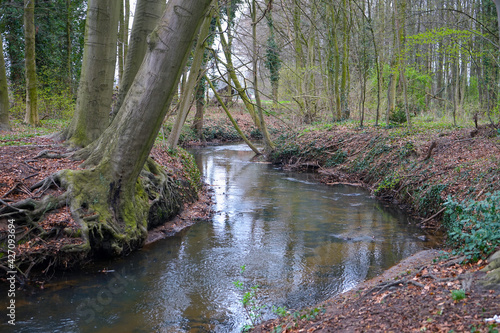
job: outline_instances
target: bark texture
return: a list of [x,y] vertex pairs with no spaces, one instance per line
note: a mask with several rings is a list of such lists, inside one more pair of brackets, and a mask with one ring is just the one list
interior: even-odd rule
[[38,201],[30,199],[0,209],[0,217],[16,217],[16,224],[25,221],[37,223],[47,211],[65,206],[69,208],[72,218],[80,227],[78,234],[82,241],[79,245],[65,246],[62,250],[81,258],[90,255],[108,256],[125,254],[143,245],[146,239],[148,228],[165,221],[180,210],[183,203],[195,199],[199,188],[200,177],[193,158],[182,150],[178,150],[188,177],[184,180],[174,179],[173,175],[148,157],[178,82],[180,74],[186,63],[195,36],[212,0],[171,0],[158,26],[151,35],[148,43],[149,47],[143,63],[120,110],[112,123],[96,141],[80,151],[92,153],[82,166],[84,170],[62,170],[31,188],[41,188],[43,192],[55,184],[66,191],[57,197],[48,195]]
[[25,43],[25,60],[26,94],[26,105],[25,122],[33,126],[38,126],[40,122],[39,120],[37,108],[37,84],[36,73],[35,50],[35,37],[34,14],[35,0],[24,0],[24,21]]
[[3,53],[3,39],[0,33],[0,131],[10,130],[9,113],[9,106],[8,89],[4,58]]
[[190,110],[194,90],[196,84],[199,79],[200,69],[202,65],[205,48],[205,40],[209,34],[211,18],[210,14],[205,18],[200,30],[196,47],[194,53],[190,71],[188,79],[183,89],[177,117],[171,132],[168,138],[167,144],[170,149],[175,149],[177,145],[181,133],[182,127]]
[[[91,153],[83,165],[89,169],[74,172],[70,183],[77,188],[82,181],[86,185],[80,191],[87,201],[98,198],[96,204],[86,202],[87,206],[99,213],[99,225],[106,225],[112,236],[105,243],[114,244],[110,248],[113,255],[141,245],[146,238],[146,228],[151,205],[151,199],[161,207],[167,206],[176,196],[171,189],[174,181],[151,160],[144,167],[173,95],[182,71],[185,65],[194,39],[211,0],[170,0],[158,26],[151,34],[148,41],[148,51],[132,85],[116,117],[100,138],[82,151]],[[149,188],[154,188],[157,196],[150,194]],[[97,237],[103,241],[107,237]]]
[[109,113],[111,109],[112,96],[117,50],[117,43],[118,24],[120,13],[120,0],[89,0],[86,23],[83,61],[74,117],[68,128],[64,130],[60,138],[64,140],[68,140],[71,145],[78,146],[85,146],[99,137],[109,124]]
[[126,53],[125,64],[122,80],[120,82],[120,86],[116,103],[114,107],[113,116],[118,112],[129,89],[140,67],[146,53],[148,46],[147,41],[147,37],[155,28],[165,8],[165,0],[138,0],[136,6],[133,25],[130,37],[130,42]]

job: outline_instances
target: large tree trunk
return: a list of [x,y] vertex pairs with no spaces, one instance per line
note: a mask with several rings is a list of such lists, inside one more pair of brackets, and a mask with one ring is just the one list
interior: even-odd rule
[[[170,0],[157,28],[151,34],[148,41],[148,51],[132,85],[120,109],[113,122],[92,147],[96,147],[84,164],[88,169],[69,173],[72,186],[83,187],[83,196],[87,196],[87,200],[98,197],[97,204],[87,203],[103,216],[102,223],[117,231],[112,238],[114,253],[120,253],[131,242],[136,245],[142,244],[146,237],[146,229],[149,210],[149,200],[144,187],[148,179],[138,182],[138,178],[143,168],[157,136],[192,46],[192,42],[211,0]],[[147,168],[152,175],[158,173],[150,161]],[[164,180],[167,192],[172,181],[166,176]],[[80,185],[79,177],[85,184]],[[76,203],[81,206],[81,202]]]
[[130,42],[127,49],[123,77],[120,84],[117,100],[113,109],[113,115],[116,115],[121,106],[126,95],[141,65],[147,50],[148,45],[146,41],[148,36],[156,26],[161,15],[165,9],[165,0],[138,0],[135,9],[133,25],[130,37]]
[[35,51],[35,37],[34,14],[35,0],[24,0],[24,21],[25,43],[25,60],[26,82],[26,104],[25,123],[35,126],[39,126],[39,120],[37,108],[37,83],[36,74]]
[[85,146],[99,137],[109,124],[109,114],[111,107],[116,59],[117,51],[117,34],[120,9],[120,0],[89,0],[86,23],[84,54],[75,112],[72,122],[60,135],[60,140],[67,140],[73,146]]
[[[116,255],[126,253],[142,245],[146,239],[148,226],[154,221],[164,221],[177,212],[181,204],[180,191],[191,185],[176,183],[169,174],[148,157],[158,133],[180,76],[181,70],[185,66],[193,40],[212,0],[170,0],[158,26],[152,33],[149,39],[147,53],[132,85],[116,117],[100,138],[81,150],[83,154],[90,153],[89,158],[82,164],[83,170],[62,170],[46,180],[45,185],[57,183],[67,191],[59,197],[44,199],[40,202],[33,202],[13,204],[0,210],[0,217],[16,215],[16,223],[21,219],[20,215],[26,214],[28,219],[33,220],[34,211],[40,212],[67,205],[70,209],[72,218],[80,225],[82,244],[66,247],[62,250],[74,253],[97,253],[107,255]],[[188,180],[197,184],[195,179]]]
[[8,89],[4,58],[3,53],[3,39],[0,33],[0,131],[10,130],[9,115],[9,106]]

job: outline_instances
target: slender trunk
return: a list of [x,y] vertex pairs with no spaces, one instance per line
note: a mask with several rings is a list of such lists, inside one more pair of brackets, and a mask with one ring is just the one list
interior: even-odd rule
[[203,57],[205,49],[205,40],[209,33],[212,15],[208,14],[205,18],[201,27],[190,70],[189,77],[183,89],[179,107],[174,125],[168,139],[167,144],[170,149],[175,149],[177,145],[181,132],[184,123],[190,108],[194,89],[196,84],[199,79],[198,75],[203,61]]
[[372,41],[374,49],[375,64],[376,68],[377,80],[377,104],[376,111],[375,126],[378,126],[379,122],[380,112],[381,92],[382,88],[382,78],[380,66],[380,58],[374,31],[372,24],[371,7],[370,0],[367,1],[368,21],[368,26],[371,33]]
[[298,0],[293,0],[293,24],[294,34],[295,62],[295,72],[296,82],[295,84],[297,91],[296,97],[294,99],[298,105],[300,111],[303,115],[306,111],[303,99],[304,69],[305,71],[304,65],[302,43],[301,20],[301,13],[300,4]]
[[[233,39],[234,39],[232,26],[234,22],[235,14],[233,11],[233,4],[237,0],[227,0],[227,17],[228,19],[226,31],[227,37],[227,52],[232,54],[233,50]],[[229,107],[233,104],[232,87],[232,75],[228,69],[226,80],[227,86],[227,91],[224,97],[224,103]]]
[[343,0],[343,48],[342,65],[342,69],[340,91],[340,97],[341,111],[342,119],[346,120],[350,118],[350,113],[348,101],[349,85],[349,55],[350,33],[350,24],[348,24],[348,19],[349,11],[346,0]]
[[263,135],[266,148],[264,149],[267,151],[272,151],[276,148],[270,137],[265,121],[263,114],[262,106],[258,84],[258,77],[257,73],[258,69],[258,59],[257,36],[257,25],[256,4],[256,0],[252,0],[252,21],[253,57],[252,61],[253,65],[253,83],[255,96],[256,100],[257,114],[258,114],[261,126],[260,129]]
[[9,113],[9,105],[8,88],[3,50],[3,39],[0,33],[0,131],[5,131],[10,130]]
[[454,126],[457,126],[456,119],[460,106],[460,80],[459,76],[460,71],[459,66],[459,59],[455,59],[455,65],[453,68],[454,79],[453,104],[453,118]]
[[390,120],[390,116],[394,113],[396,104],[396,89],[398,77],[396,73],[392,72],[391,72],[389,76],[388,93],[387,91],[388,101],[386,117],[386,126],[389,126]]
[[205,77],[217,100],[222,107],[236,130],[240,136],[245,142],[257,155],[261,154],[259,150],[254,146],[239,127],[237,123],[232,116],[224,102],[213,85],[210,79],[206,76]]
[[73,88],[72,67],[72,42],[71,38],[72,26],[71,4],[70,0],[66,0],[66,8],[67,12],[66,25],[66,43],[67,49],[66,49],[67,81],[68,86],[71,92],[73,92],[72,86]]
[[401,11],[396,3],[395,10],[396,19],[395,23],[398,35],[397,45],[398,57],[399,61],[398,65],[400,73],[400,79],[403,89],[403,94],[405,105],[405,113],[408,127],[411,127],[411,118],[409,112],[409,108],[407,90],[407,83],[405,74],[406,60],[405,55],[403,50],[405,41],[405,29],[406,21],[405,17],[406,13],[406,0],[402,0]]
[[[191,128],[195,130],[202,141],[205,142],[205,139],[203,133],[204,112],[205,100],[205,80],[203,76],[196,87],[195,97],[196,101],[196,112],[194,117],[192,126]],[[204,70],[205,69],[200,69],[200,76]]]
[[[255,111],[254,106],[247,94],[245,89],[241,84],[236,74],[232,60],[232,56],[228,47],[227,40],[221,32],[220,39],[222,46],[223,51],[227,62],[226,64],[226,68],[230,76],[235,89],[242,100],[254,123],[258,128],[261,128],[260,120],[257,115]],[[217,19],[217,26],[220,32],[224,31],[223,30],[220,21],[219,16]],[[231,90],[231,87],[228,88]]]
[[[494,0],[495,6],[496,6],[497,14],[497,19],[499,31],[500,31],[500,0]],[[500,33],[499,35],[499,51],[500,49]]]
[[35,50],[35,37],[34,14],[35,0],[24,0],[24,23],[25,45],[25,54],[26,88],[26,110],[24,122],[33,126],[37,126],[40,124],[37,107],[37,80],[36,73]]
[[111,107],[117,50],[117,34],[120,9],[120,0],[89,0],[85,33],[85,43],[82,68],[74,117],[69,125],[59,137],[63,140],[68,140],[73,146],[85,146],[99,137],[109,125],[109,114]]

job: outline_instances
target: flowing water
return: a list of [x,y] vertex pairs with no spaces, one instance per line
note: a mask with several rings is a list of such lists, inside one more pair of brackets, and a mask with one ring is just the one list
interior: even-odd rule
[[[243,144],[198,149],[194,153],[198,164],[214,192],[216,214],[211,221],[200,222],[178,236],[157,242],[125,258],[95,264],[83,271],[63,274],[44,286],[44,290],[16,292],[16,332],[239,332],[246,321],[240,300],[243,292],[234,285],[233,281],[241,281],[245,288],[259,284],[258,299],[264,304],[296,309],[315,304],[341,292],[349,290],[365,279],[375,276],[404,258],[434,244],[418,239],[422,234],[404,214],[375,200],[364,189],[348,186],[327,186],[314,182],[313,175],[284,172],[269,164],[252,162],[253,153]],[[8,318],[4,317],[0,325],[1,332],[12,329],[6,324]],[[1,292],[0,303],[7,305],[7,292]],[[272,316],[271,311],[265,310],[264,319]]]

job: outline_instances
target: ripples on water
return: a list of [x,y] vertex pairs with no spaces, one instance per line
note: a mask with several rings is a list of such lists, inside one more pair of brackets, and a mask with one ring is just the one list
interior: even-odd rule
[[[295,309],[314,304],[353,287],[360,282],[376,275],[402,259],[430,245],[419,240],[420,231],[412,226],[408,217],[379,203],[361,188],[344,186],[330,187],[317,183],[310,174],[286,173],[270,165],[251,162],[252,153],[244,144],[197,149],[195,155],[201,170],[214,191],[216,214],[212,221],[201,222],[179,236],[156,243],[125,258],[95,265],[82,272],[65,274],[52,282],[43,291],[17,292],[17,332],[239,332],[245,321],[240,301],[242,292],[233,285],[233,281],[240,280],[248,286],[260,284],[260,296],[268,305],[285,306]],[[114,271],[107,274],[96,273],[104,268]],[[240,274],[241,265],[246,265],[246,273]],[[3,332],[10,327],[0,326]],[[268,311],[263,318],[272,316]]]

